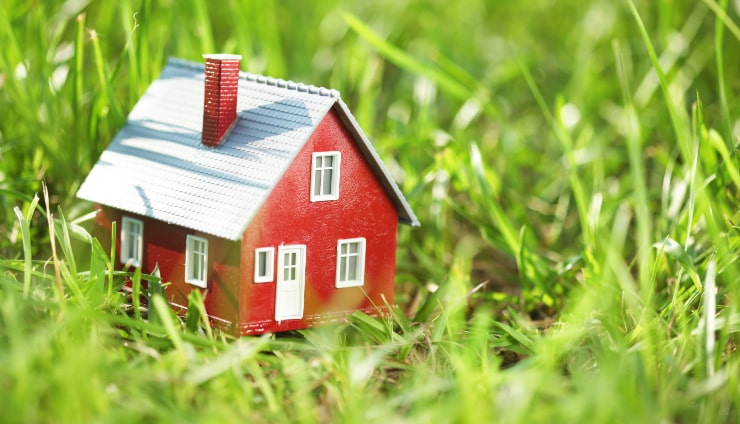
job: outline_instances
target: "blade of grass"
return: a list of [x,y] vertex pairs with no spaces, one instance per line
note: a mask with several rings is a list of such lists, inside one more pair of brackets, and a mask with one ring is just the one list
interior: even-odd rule
[[442,90],[460,100],[466,101],[472,96],[473,91],[454,80],[446,74],[439,71],[413,57],[385,40],[357,17],[347,12],[344,16],[345,21],[350,28],[374,47],[383,56],[399,67],[426,77],[438,84]]
[[491,220],[498,229],[502,236],[509,254],[516,255],[520,248],[520,241],[518,232],[511,223],[507,215],[503,210],[500,205],[492,187],[489,183],[486,174],[485,166],[479,148],[475,143],[471,143],[470,148],[471,166],[475,180],[482,193],[482,200],[491,215]]
[[56,280],[57,295],[60,302],[65,302],[65,296],[59,264],[59,259],[57,254],[55,233],[54,218],[50,208],[49,195],[47,186],[45,180],[42,183],[42,185],[47,215],[48,226],[49,230],[53,264]]
[[[720,104],[720,111],[722,119],[723,135],[730,142],[732,131],[731,125],[730,110],[728,105],[727,98],[724,58],[724,29],[726,25],[720,15],[715,11],[716,16],[715,25],[714,51],[716,63],[718,91]],[[719,8],[726,15],[728,0],[720,0]],[[705,0],[706,4],[711,0]]]
[[707,374],[710,378],[715,374],[714,355],[716,340],[715,336],[716,295],[716,268],[714,260],[710,260],[708,264],[704,281],[703,304],[703,309],[702,320],[704,327],[702,332],[705,346],[704,345],[705,365]]
[[211,22],[208,16],[207,2],[203,0],[196,0],[191,3],[195,15],[196,27],[199,33],[200,45],[202,53],[210,53],[215,52],[215,46],[213,38],[213,34],[211,26]]
[[197,367],[189,372],[185,379],[187,383],[195,385],[200,385],[230,370],[240,368],[242,363],[253,358],[261,350],[267,345],[269,336],[262,336],[258,338],[248,339],[240,339],[230,347],[227,351],[222,353],[212,361],[206,363]]
[[31,235],[30,232],[30,223],[39,201],[38,196],[34,196],[28,207],[27,214],[24,216],[21,210],[16,206],[14,210],[20,225],[22,239],[24,259],[24,272],[23,295],[25,299],[30,295],[32,263]]
[[737,26],[726,12],[727,1],[723,0],[721,5],[712,0],[703,0],[706,5],[714,12],[717,17],[733,34],[740,41],[740,27]]
[[643,299],[647,300],[651,295],[645,291],[653,288],[650,283],[651,251],[653,237],[652,220],[649,208],[649,199],[646,178],[646,172],[643,161],[642,136],[640,132],[640,122],[628,86],[628,80],[623,57],[618,41],[612,44],[615,57],[624,106],[624,111],[628,156],[632,182],[633,204],[636,211],[637,235],[638,242],[637,251],[638,257],[639,281],[642,286]]
[[152,304],[149,306],[157,311],[157,316],[174,346],[175,350],[184,358],[188,355],[187,354],[181,333],[177,327],[173,314],[162,295],[154,295],[151,300]]
[[690,132],[686,111],[678,109],[678,105],[683,103],[676,100],[671,93],[669,83],[660,63],[651,39],[633,0],[627,0],[627,4],[632,15],[636,23],[645,47],[647,51],[653,67],[658,76],[661,89],[666,105],[682,157],[688,164],[693,156],[688,135]]
[[[77,114],[81,114],[83,110],[83,93],[84,87],[83,83],[84,69],[84,41],[85,21],[86,15],[83,13],[76,17],[76,20],[74,46],[74,53],[73,80],[72,100]],[[82,119],[76,121],[82,123]]]

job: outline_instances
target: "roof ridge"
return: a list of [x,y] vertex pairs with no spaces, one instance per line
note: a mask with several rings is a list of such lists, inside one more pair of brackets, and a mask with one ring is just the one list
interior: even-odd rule
[[[240,71],[240,78],[250,82],[301,92],[334,98],[340,98],[340,92],[337,90],[278,78],[242,71]],[[202,71],[205,69],[205,65],[200,63],[173,57],[169,57],[168,64],[190,69]]]
[[240,77],[248,81],[275,87],[318,95],[335,98],[339,98],[340,94],[338,90],[296,82],[262,75],[245,72],[240,72]]

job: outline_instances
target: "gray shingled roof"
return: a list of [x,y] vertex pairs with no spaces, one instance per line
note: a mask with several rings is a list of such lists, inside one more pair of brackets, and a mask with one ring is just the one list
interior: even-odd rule
[[77,193],[80,198],[231,240],[241,239],[244,230],[321,120],[332,107],[337,110],[397,207],[400,221],[415,226],[419,225],[416,217],[337,91],[245,73],[240,73],[237,123],[219,148],[209,148],[201,144],[204,65],[175,59],[170,59],[162,74],[148,89],[129,115],[128,121],[101,156]]

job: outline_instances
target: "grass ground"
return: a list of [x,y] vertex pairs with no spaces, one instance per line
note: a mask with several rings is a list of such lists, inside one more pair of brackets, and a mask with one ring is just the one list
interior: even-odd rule
[[[738,225],[740,104],[739,3],[726,0],[680,1],[535,0],[526,2],[379,1],[350,5],[332,0],[293,2],[120,1],[28,2],[5,0],[0,15],[0,384],[0,422],[252,421],[257,422],[738,422],[740,413]],[[155,295],[148,320],[130,312],[117,288],[125,276],[114,272],[111,254],[84,233],[92,206],[73,198],[80,182],[169,55],[198,61],[202,52],[242,53],[245,70],[339,89],[396,178],[424,226],[399,233],[397,302],[403,313],[383,321],[355,315],[347,325],[313,329],[279,337],[233,339],[202,329],[195,315],[182,327]]]

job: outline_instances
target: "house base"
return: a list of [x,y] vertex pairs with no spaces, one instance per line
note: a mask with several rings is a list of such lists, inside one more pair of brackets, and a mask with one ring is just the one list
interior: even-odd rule
[[[268,320],[237,324],[213,316],[209,316],[209,320],[212,326],[226,332],[241,336],[252,336],[267,333],[272,333],[303,329],[321,325],[346,323],[350,315],[360,312],[373,317],[387,317],[392,315],[387,306],[377,306],[348,311],[328,313],[306,316],[300,319],[294,319],[279,321]],[[174,303],[170,302],[171,307],[180,315],[184,315],[187,311],[187,307]]]

